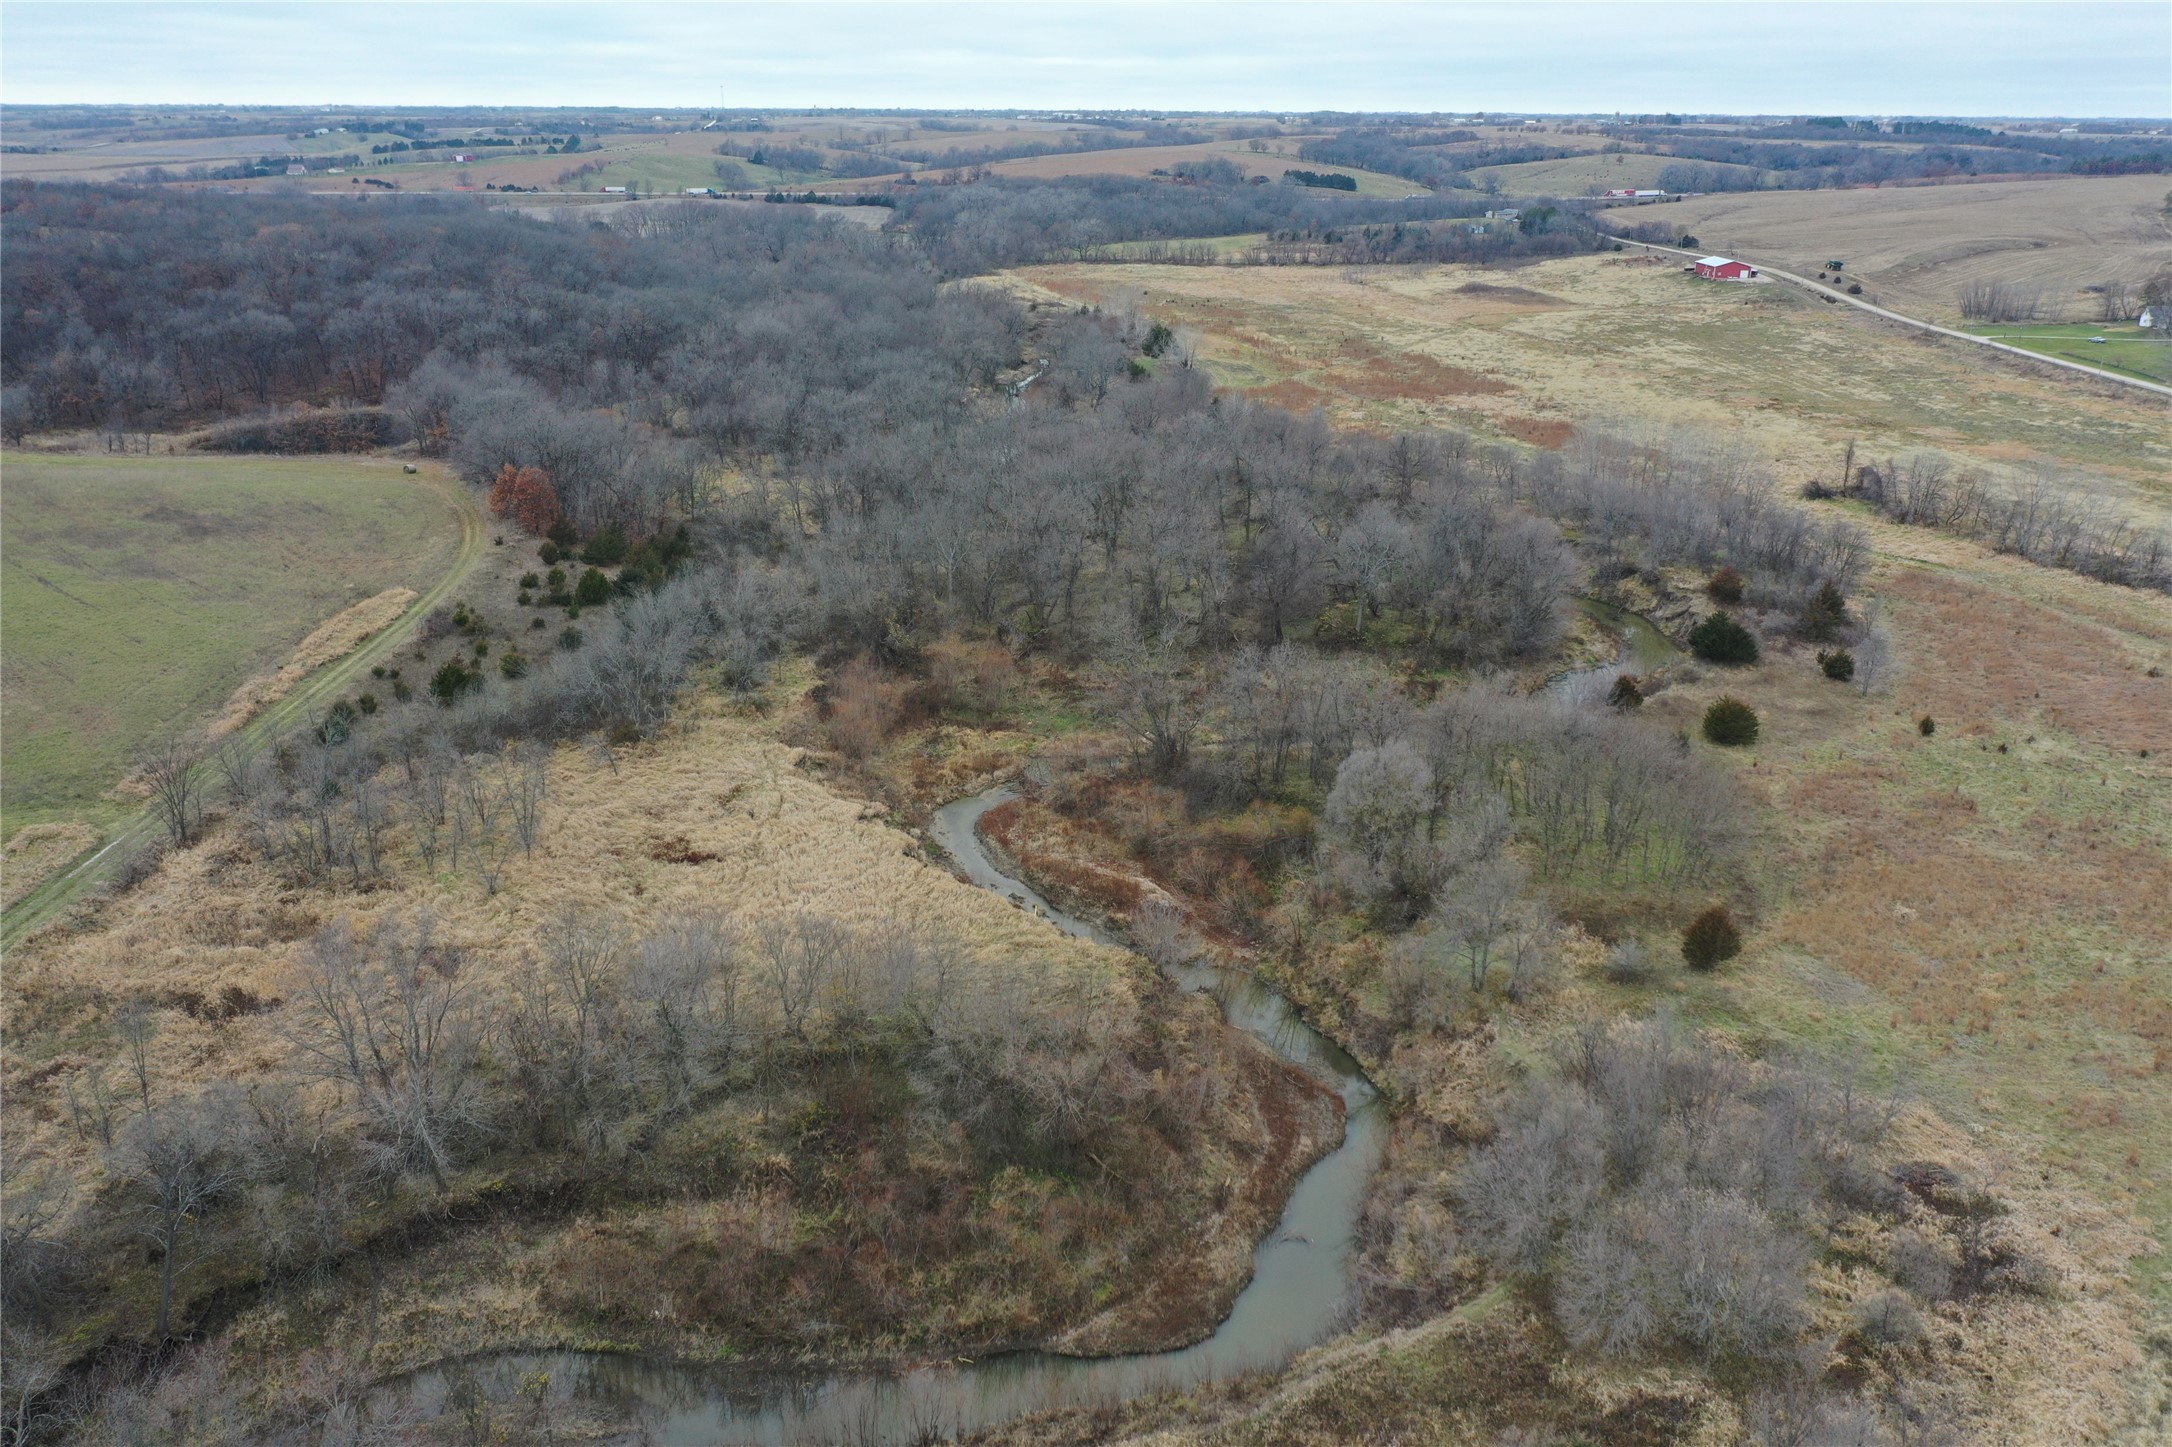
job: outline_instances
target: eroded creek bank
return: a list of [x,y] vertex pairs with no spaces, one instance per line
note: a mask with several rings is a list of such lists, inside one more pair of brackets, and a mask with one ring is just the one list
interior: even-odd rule
[[[508,1352],[425,1369],[383,1388],[386,1403],[432,1416],[472,1391],[488,1399],[579,1399],[606,1418],[637,1421],[644,1440],[671,1445],[913,1441],[980,1430],[1032,1412],[1108,1403],[1276,1367],[1333,1333],[1349,1307],[1357,1221],[1386,1137],[1386,1111],[1355,1059],[1300,1019],[1284,997],[1246,973],[1197,964],[1167,971],[1180,988],[1214,997],[1226,1020],[1342,1098],[1345,1124],[1342,1141],[1305,1171],[1254,1256],[1252,1274],[1225,1318],[1203,1340],[1176,1350],[1092,1358],[1027,1350],[895,1372],[737,1369],[602,1352]],[[979,837],[980,818],[1017,795],[1008,785],[953,803],[936,812],[928,831],[967,877],[1080,938],[1120,946],[1108,931],[1059,909],[994,863]]]

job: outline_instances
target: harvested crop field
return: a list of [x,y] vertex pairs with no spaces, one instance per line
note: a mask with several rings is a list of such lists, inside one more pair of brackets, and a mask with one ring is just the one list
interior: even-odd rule
[[1142,177],[1188,162],[1227,160],[1237,165],[1248,176],[1264,176],[1278,182],[1285,169],[1303,169],[1350,176],[1358,182],[1356,195],[1398,197],[1428,193],[1426,187],[1408,179],[1355,168],[1305,161],[1298,156],[1299,139],[1284,138],[1266,143],[1266,151],[1254,151],[1244,142],[1220,141],[1181,146],[1139,147],[1037,156],[995,163],[987,168],[994,175],[1013,177],[1046,178],[1103,174]]
[[2095,319],[2098,298],[2082,289],[2091,284],[2122,281],[2133,287],[2172,265],[2172,213],[2167,213],[2167,177],[2146,176],[2038,178],[1935,185],[1703,196],[1628,220],[1658,219],[1695,234],[1702,249],[1751,258],[1800,273],[1814,273],[1828,259],[1842,259],[1848,275],[1863,282],[1871,299],[1896,311],[1948,324],[1961,321],[1960,290],[1973,281],[2001,282],[2041,293],[2047,321]]
[[131,751],[158,732],[202,725],[252,675],[277,668],[325,620],[389,589],[426,589],[444,573],[459,546],[460,528],[440,471],[408,477],[393,460],[85,457],[10,453],[0,519],[6,544],[0,579],[5,601],[5,806],[7,831],[42,820],[109,815],[117,807],[99,798],[127,773]]
[[1073,300],[1137,296],[1150,317],[1198,334],[1202,359],[1222,386],[1301,408],[1319,404],[1339,424],[1380,429],[1449,425],[1546,446],[1578,423],[1613,420],[1708,429],[1768,460],[1786,484],[1835,473],[1847,441],[1871,458],[1931,447],[2009,470],[2044,464],[2087,471],[2113,500],[2147,517],[2172,509],[2172,441],[2161,406],[2125,389],[1980,357],[1963,342],[1940,342],[1785,288],[1699,282],[1668,262],[1627,252],[1556,260],[1510,270],[1468,267],[1352,268],[1073,265],[1029,268],[1010,275],[1030,293]]
[[[1616,188],[1657,188],[1662,171],[1685,163],[1675,156],[1618,151],[1473,169],[1468,176],[1478,184],[1493,183],[1505,196],[1551,195],[1565,197],[1585,196]],[[1720,170],[1748,177],[1752,185],[1760,174],[1755,167],[1696,162],[1699,169]]]

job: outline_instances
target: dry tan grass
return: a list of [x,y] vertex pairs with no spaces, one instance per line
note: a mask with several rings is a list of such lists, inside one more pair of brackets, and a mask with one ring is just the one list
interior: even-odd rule
[[8,840],[0,864],[0,907],[9,907],[40,885],[51,873],[100,841],[100,832],[81,823],[59,822],[26,826]]
[[[1050,992],[1072,982],[1129,998],[1136,979],[1133,958],[1073,939],[925,859],[913,839],[883,821],[881,807],[837,796],[800,764],[806,753],[774,741],[766,722],[707,696],[691,706],[670,737],[605,757],[568,745],[551,758],[548,824],[532,858],[514,857],[495,896],[466,874],[430,876],[403,857],[388,888],[362,894],[288,890],[269,870],[239,854],[228,830],[169,859],[152,878],[74,930],[40,937],[11,958],[6,998],[11,1017],[38,1016],[51,1001],[98,1014],[128,994],[212,996],[230,984],[273,998],[286,993],[286,976],[318,924],[343,914],[363,925],[426,908],[488,982],[533,954],[541,931],[567,908],[617,912],[632,922],[672,909],[713,908],[744,924],[804,907],[864,928],[891,922],[940,930],[969,946],[976,990]],[[159,1039],[157,1069],[176,1082],[269,1069],[285,1052],[267,1022],[249,1018],[213,1027],[175,1015]],[[10,1116],[58,1127],[55,1096],[11,1093]]]
[[[1027,1010],[1058,994],[1089,1002],[1107,1029],[1128,1030],[1143,1007],[1175,1056],[1213,1076],[1202,1125],[1163,1201],[1187,1226],[1140,1241],[1134,1220],[1064,1218],[1083,1207],[1055,1197],[987,1204],[994,1252],[962,1261],[923,1333],[953,1343],[1042,1330],[1077,1352],[1167,1347],[1195,1339],[1235,1296],[1290,1184],[1338,1135],[1337,1103],[1214,1018],[1211,1002],[1160,991],[1139,958],[1076,940],[922,858],[919,843],[882,819],[883,808],[831,793],[816,757],[774,739],[779,719],[699,694],[661,740],[607,754],[563,746],[549,759],[552,792],[543,839],[531,858],[514,858],[495,896],[465,876],[428,876],[406,862],[378,892],[294,891],[237,850],[230,827],[163,864],[151,879],[69,932],[40,936],[12,959],[6,986],[8,1148],[67,1162],[86,1185],[97,1180],[96,1149],[67,1129],[66,1085],[114,1057],[99,1028],[120,998],[143,994],[166,1006],[236,986],[272,1002],[268,1012],[215,1022],[163,1007],[152,1049],[152,1077],[161,1094],[211,1080],[255,1080],[288,1065],[278,1006],[311,933],[335,916],[370,924],[427,907],[488,1002],[564,908],[613,912],[635,930],[667,909],[705,908],[745,924],[805,908],[861,926],[898,922],[942,931],[968,946],[961,994],[985,1008]],[[762,1214],[756,1181],[738,1195],[704,1204],[600,1209],[569,1221],[504,1221],[452,1235],[388,1266],[371,1305],[266,1297],[243,1317],[227,1344],[280,1392],[291,1385],[293,1331],[391,1372],[455,1351],[594,1340],[578,1315],[554,1308],[554,1272],[604,1243],[640,1244]],[[1041,1322],[1037,1282],[1087,1280],[1102,1288],[1092,1307]],[[718,1349],[707,1327],[657,1319],[653,1341],[672,1352]],[[1003,753],[958,746],[946,777],[969,781]],[[1052,1265],[1042,1257],[1082,1231],[1086,1243]],[[1039,1264],[1010,1278],[996,1267],[1009,1259]],[[776,703],[805,687],[802,677],[779,688]],[[753,1115],[733,1126],[758,1137]]]
[[[1009,277],[1020,296],[1071,301],[1142,295],[1145,315],[1198,334],[1203,359],[1221,386],[1285,405],[1323,407],[1337,424],[1372,429],[1452,425],[1545,445],[1568,424],[1622,420],[1709,430],[1769,462],[1784,485],[1836,473],[1847,441],[1874,458],[1933,447],[2002,471],[2049,464],[2084,471],[2114,504],[2151,519],[2172,518],[2172,438],[2158,413],[2123,390],[1984,361],[1963,343],[1940,344],[1782,289],[1702,285],[1670,265],[1624,265],[1628,255],[1564,258],[1506,272],[1462,266],[1364,269],[1075,265],[1028,268]],[[1374,357],[1403,380],[1397,387],[1352,386],[1352,370]],[[1481,379],[1500,390],[1474,390],[1467,379]]]
[[215,740],[242,728],[263,709],[285,697],[294,686],[320,666],[346,655],[399,617],[418,595],[413,589],[398,587],[381,592],[333,615],[304,638],[287,661],[274,671],[253,676],[236,690],[206,732]]
[[2052,316],[2095,321],[2097,299],[2081,289],[2089,284],[2120,280],[2135,285],[2172,265],[2172,218],[2164,212],[2167,182],[2163,175],[2012,180],[1942,185],[1705,196],[1634,215],[1693,232],[1704,249],[1740,253],[1788,270],[1814,272],[1828,259],[1839,257],[1881,303],[1904,313],[1945,322],[1959,321],[1959,292],[1970,280],[2003,281],[2041,289]]
[[[386,886],[367,893],[293,889],[239,851],[232,826],[216,826],[205,843],[169,857],[148,881],[66,932],[42,935],[12,957],[6,981],[5,1127],[10,1151],[39,1154],[70,1167],[86,1188],[98,1179],[96,1148],[68,1128],[66,1087],[115,1058],[103,1024],[123,998],[146,996],[161,1006],[150,1069],[161,1093],[216,1079],[251,1082],[284,1068],[291,1048],[278,1026],[296,962],[321,924],[345,916],[363,927],[427,908],[488,1005],[562,909],[614,912],[633,929],[667,909],[708,908],[743,924],[806,908],[862,927],[894,922],[937,929],[967,946],[961,991],[984,1008],[1024,1011],[1053,996],[1090,1000],[1104,1027],[1122,1036],[1143,1006],[1178,1057],[1212,1077],[1203,1125],[1160,1203],[1187,1226],[1140,1241],[1136,1221],[1092,1221],[1092,1254],[1065,1262],[1055,1279],[1083,1278],[1117,1291],[1045,1328],[1072,1350],[1124,1350],[1181,1344],[1226,1310],[1290,1184],[1338,1136],[1336,1103],[1217,1020],[1209,1001],[1166,994],[1137,957],[1078,941],[926,860],[914,839],[884,821],[882,807],[831,793],[812,754],[776,741],[777,720],[705,694],[690,702],[665,738],[609,755],[569,745],[549,759],[551,796],[544,835],[532,858],[514,857],[495,895],[467,875],[428,875],[404,859]],[[458,1350],[579,1339],[581,1328],[549,1304],[553,1264],[602,1240],[638,1241],[679,1228],[644,1207],[540,1226],[510,1222],[435,1245],[393,1268],[377,1315],[335,1306],[307,1330],[349,1347],[374,1339],[374,1361],[387,1370]],[[972,1279],[928,1330],[946,1340],[970,1340],[980,1319],[1014,1333],[1039,1300],[1025,1280]],[[1065,1236],[1047,1221],[1074,1207],[1058,1201],[1021,1207],[999,1248],[1024,1257]],[[174,1007],[234,987],[271,1002],[268,1012],[215,1021]],[[244,1352],[267,1330],[285,1339],[297,1304],[278,1297],[253,1310],[233,1341]],[[1003,754],[959,749],[950,766],[966,779]],[[701,1350],[701,1326],[682,1340],[661,1322],[658,1339],[673,1350]],[[772,702],[789,700],[807,678],[784,684]]]

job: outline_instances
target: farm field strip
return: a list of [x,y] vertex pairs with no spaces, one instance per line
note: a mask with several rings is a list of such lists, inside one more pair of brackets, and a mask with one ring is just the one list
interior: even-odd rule
[[[278,700],[265,707],[239,734],[252,748],[262,744],[346,688],[370,666],[385,659],[402,644],[418,622],[452,595],[482,556],[485,521],[473,498],[459,482],[446,477],[429,479],[428,485],[450,506],[459,530],[449,560],[437,577],[395,620],[353,651],[318,670]],[[43,923],[58,916],[110,870],[114,862],[154,837],[162,827],[148,809],[139,808],[123,816],[105,835],[104,841],[15,901],[0,918],[0,945],[13,946]]]
[[[1842,290],[1743,256],[1739,258],[1760,266],[1763,274],[1791,284],[1818,296],[1930,334],[1975,343],[1988,349],[2044,362],[2112,382],[2142,388],[2172,397],[2172,386],[2165,386],[2143,375],[2130,375],[2046,349],[2017,347],[1991,335],[1944,326],[1885,308]],[[1650,245],[1646,249],[1690,257],[1700,255],[1699,251]]]
[[1814,191],[1770,191],[1695,197],[1664,209],[1664,222],[1697,237],[1700,250],[1730,254],[1738,250],[1799,272],[1814,272],[1827,259],[1842,259],[1873,300],[1907,314],[1949,324],[1960,322],[1959,293],[1969,282],[1997,282],[2038,292],[2054,320],[2094,317],[2099,300],[2084,287],[2115,281],[2135,286],[2172,264],[2172,214],[2166,211],[2168,177],[2146,176],[2038,178],[1930,186]]

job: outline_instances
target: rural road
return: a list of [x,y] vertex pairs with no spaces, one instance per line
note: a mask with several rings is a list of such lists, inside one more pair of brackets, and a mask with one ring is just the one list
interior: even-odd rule
[[[1778,269],[1745,256],[1737,258],[1755,266],[1759,272],[1793,284],[1811,292],[1905,326],[2021,357],[2032,362],[2062,368],[2171,398],[2172,387],[2084,364],[2008,345],[1998,341],[1938,325],[1886,309],[1797,274]],[[1709,253],[1616,237],[1611,237],[1625,246],[1641,246],[1650,251],[1663,251],[1694,259]]]
[[[452,505],[460,530],[456,552],[444,574],[391,623],[347,655],[328,664],[296,686],[287,696],[267,706],[242,732],[242,739],[256,748],[341,690],[367,667],[392,653],[422,618],[439,605],[465,580],[482,554],[487,524],[472,491],[449,474],[417,479]],[[12,949],[37,928],[60,914],[137,849],[164,830],[162,823],[148,807],[118,827],[103,845],[70,865],[22,897],[0,917],[0,947]]]

